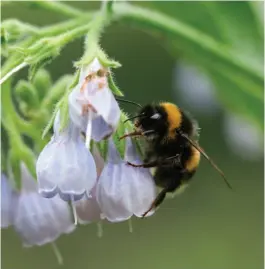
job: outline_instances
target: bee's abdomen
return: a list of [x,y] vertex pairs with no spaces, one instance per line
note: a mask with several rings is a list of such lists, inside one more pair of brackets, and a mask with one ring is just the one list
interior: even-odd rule
[[177,165],[167,166],[161,166],[156,169],[154,175],[154,179],[157,186],[164,188],[169,188],[172,193],[182,185],[185,184],[192,178],[196,171],[200,161],[200,154],[195,148],[191,147],[188,147],[184,152],[181,159],[181,164]]
[[196,149],[193,147],[190,148],[190,152],[189,156],[186,161],[184,165],[184,167],[187,171],[187,172],[191,173],[196,170],[199,165],[200,161],[200,152]]
[[160,187],[163,188],[165,188],[172,187],[172,191],[178,187],[181,183],[181,179],[183,178],[183,174],[180,169],[178,169],[175,167],[163,167],[161,166],[156,169],[154,176],[155,184]]

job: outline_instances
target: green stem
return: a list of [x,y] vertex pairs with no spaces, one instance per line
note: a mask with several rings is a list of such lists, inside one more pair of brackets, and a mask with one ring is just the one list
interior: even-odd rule
[[69,30],[71,30],[84,24],[91,20],[91,18],[96,14],[93,12],[88,12],[84,14],[83,15],[69,21],[63,22],[50,26],[43,27],[40,31],[39,35],[38,36],[44,37],[57,35]]
[[2,92],[1,96],[2,102],[1,101],[3,114],[2,117],[2,122],[9,136],[10,141],[13,147],[17,148],[18,150],[20,149],[23,142],[18,131],[16,127],[14,118],[17,116],[15,111],[11,100],[11,96],[10,87],[6,87],[6,89]]
[[[64,33],[64,32],[78,28],[80,26],[84,26],[85,27],[87,20],[90,20],[92,16],[92,13],[86,13],[86,15],[82,16],[82,17],[58,24],[40,29],[39,33],[35,36],[33,36],[26,40],[21,42],[16,45],[18,47],[27,48],[34,44],[41,37],[46,37],[59,35]],[[1,70],[1,78],[2,78],[14,68],[22,63],[23,63],[25,56],[20,53],[13,53],[10,58],[6,61]],[[85,30],[84,33],[86,32]]]
[[224,45],[218,43],[214,39],[207,35],[179,21],[161,13],[144,8],[131,5],[119,3],[114,6],[114,13],[115,19],[120,20],[127,22],[131,22],[135,23],[135,25],[143,27],[149,30],[156,30],[162,32],[175,38],[180,38],[185,41],[196,45],[202,50],[206,52],[210,57],[214,57],[216,61],[220,61],[220,64],[225,64],[231,67],[231,69],[235,69],[240,72],[244,75],[250,76],[259,83],[263,83],[263,74],[257,72],[253,70],[247,65],[238,59],[228,51]]
[[58,35],[59,44],[63,44],[64,45],[80,37],[86,33],[90,28],[92,23],[87,23],[84,25],[82,25],[71,30],[64,34],[61,34],[59,37]]
[[68,17],[75,17],[80,15],[84,13],[83,12],[75,8],[68,5],[64,4],[60,2],[50,1],[22,1],[21,3],[28,5],[30,7],[44,9],[64,15]]
[[[263,84],[264,79],[263,74],[253,70],[247,65],[230,53],[225,46],[217,42],[209,36],[183,23],[164,14],[144,8],[128,4],[118,3],[112,7],[113,13],[116,19],[121,19],[130,23],[132,22],[139,26],[144,27],[148,29],[161,31],[176,38],[181,38],[185,41],[195,44],[210,55],[214,57],[216,61],[220,61],[220,64],[226,64],[232,68],[230,69],[235,69],[239,71],[244,75],[251,76],[256,81]],[[46,2],[42,5],[43,2],[32,1],[38,6],[69,16],[75,16],[79,15],[83,12],[68,6],[62,5],[64,6],[62,10],[54,7],[51,2]],[[66,13],[64,9],[68,10]]]

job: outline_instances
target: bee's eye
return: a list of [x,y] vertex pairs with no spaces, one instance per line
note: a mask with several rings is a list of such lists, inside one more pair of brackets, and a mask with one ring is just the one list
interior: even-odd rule
[[160,119],[161,117],[162,116],[158,113],[153,114],[150,118],[153,119]]

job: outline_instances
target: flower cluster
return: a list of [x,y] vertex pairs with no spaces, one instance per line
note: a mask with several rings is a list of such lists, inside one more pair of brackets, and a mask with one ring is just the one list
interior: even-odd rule
[[[129,121],[125,124],[126,115],[121,111],[113,92],[118,91],[112,80],[109,68],[102,64],[99,58],[95,58],[87,65],[83,65],[79,71],[77,81],[62,99],[62,105],[58,107],[53,123],[53,134],[49,142],[44,146],[37,159],[28,148],[24,157],[20,159],[15,158],[16,162],[7,167],[8,177],[2,172],[1,179],[1,228],[12,226],[22,239],[24,246],[40,246],[55,241],[61,234],[68,234],[75,230],[77,223],[84,224],[94,222],[99,223],[103,220],[110,222],[119,222],[129,220],[132,216],[141,217],[148,209],[155,198],[156,193],[153,179],[148,169],[131,167],[126,162],[138,164],[142,162],[136,149],[135,142],[129,138],[119,141],[119,137],[131,128]],[[34,177],[34,167],[36,167],[36,181]],[[155,211],[151,211],[147,216],[152,215]],[[34,153],[38,152],[36,147]]]
[[[101,64],[96,57],[90,64],[81,68],[78,82],[68,95],[67,115],[63,115],[63,110],[58,110],[54,123],[54,134],[50,141],[39,155],[36,166],[39,192],[43,197],[52,198],[58,195],[63,201],[71,201],[75,217],[75,222],[86,223],[106,219],[111,222],[127,221],[133,215],[140,217],[150,206],[155,197],[155,186],[150,173],[147,169],[130,167],[125,163],[128,161],[136,163],[141,162],[131,138],[126,138],[125,145],[123,150],[118,149],[117,129],[122,126],[124,133],[125,128],[121,121],[121,111],[109,85],[108,80],[110,70]],[[67,125],[63,125],[63,118],[67,118]],[[103,144],[105,150],[101,150]]]
[[75,225],[73,223],[70,210],[67,203],[57,197],[50,199],[43,198],[38,192],[38,188],[36,182],[27,169],[25,165],[21,162],[21,182],[22,186],[20,191],[15,191],[11,183],[3,173],[1,176],[1,228],[6,228],[12,225],[22,239],[24,247],[28,247],[36,245],[39,246],[55,241],[61,234],[67,234],[71,232],[75,229]]

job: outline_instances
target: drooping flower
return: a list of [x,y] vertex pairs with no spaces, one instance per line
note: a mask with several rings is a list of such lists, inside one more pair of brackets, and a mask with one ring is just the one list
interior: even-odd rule
[[[97,185],[96,194],[97,201],[102,212],[109,222],[118,222],[127,220],[133,215],[140,217],[146,212],[155,198],[155,185],[150,173],[149,170],[141,168],[135,168],[127,165],[125,161],[121,159],[116,149],[112,140],[109,141],[108,158],[107,162],[101,174]],[[126,148],[125,160],[135,162],[140,161],[140,160],[130,139],[126,139]],[[152,214],[154,212],[150,212],[148,216]]]
[[97,176],[96,171],[96,166],[91,152],[86,148],[84,143],[81,138],[80,130],[70,121],[67,127],[62,131],[59,130],[59,116],[57,115],[54,125],[54,135],[49,143],[48,143],[40,154],[38,158],[36,167],[39,190],[42,196],[49,198],[53,197],[58,193],[63,200],[68,201],[75,201],[80,199],[85,195],[89,196],[90,192],[95,185]]
[[99,141],[108,137],[115,131],[119,122],[121,112],[119,106],[110,89],[108,83],[108,74],[109,70],[101,65],[101,64],[96,57],[91,64],[82,68],[80,74],[79,81],[76,87],[72,91],[69,96],[69,112],[71,120],[86,133],[86,145],[89,146],[91,136],[94,141]]
[[[84,198],[80,200],[75,202],[74,206],[76,207],[76,210],[78,221],[81,224],[87,224],[92,222],[96,222],[101,220],[104,219],[104,215],[103,215],[99,206],[96,199],[94,194],[91,194],[93,195],[89,198],[85,197]],[[95,192],[94,190],[93,193]]]
[[17,203],[17,209],[14,218],[14,227],[22,239],[25,247],[29,247],[35,245],[41,246],[47,243],[50,243],[57,239],[62,234],[67,234],[71,232],[75,229],[75,225],[73,224],[68,204],[58,197],[55,197],[51,199],[43,198],[38,192],[36,182],[30,174],[26,167],[22,163],[21,167],[22,181],[22,188]]
[[13,220],[16,208],[17,197],[17,193],[15,191],[12,187],[11,184],[3,173],[1,175],[1,228],[7,228],[13,224]]
[[[143,213],[147,211],[156,197],[156,189],[154,181],[152,177],[149,169],[143,168],[135,168],[126,164],[126,170],[131,171],[132,178],[131,191],[133,203],[133,214],[138,217],[142,217]],[[126,140],[127,146],[125,154],[125,161],[136,164],[142,164],[143,162],[137,153],[136,149],[130,138]],[[151,211],[145,216],[151,216],[155,211]]]
[[[101,211],[97,201],[96,198],[96,191],[97,183],[96,183],[91,192],[89,198],[85,197],[84,197],[80,200],[75,202],[74,205],[76,209],[77,216],[79,224],[87,224],[93,222],[97,222],[103,219],[104,219],[104,217]],[[97,172],[97,181],[104,167],[104,161],[99,152],[95,144],[92,148],[92,154],[94,158],[96,164]]]

